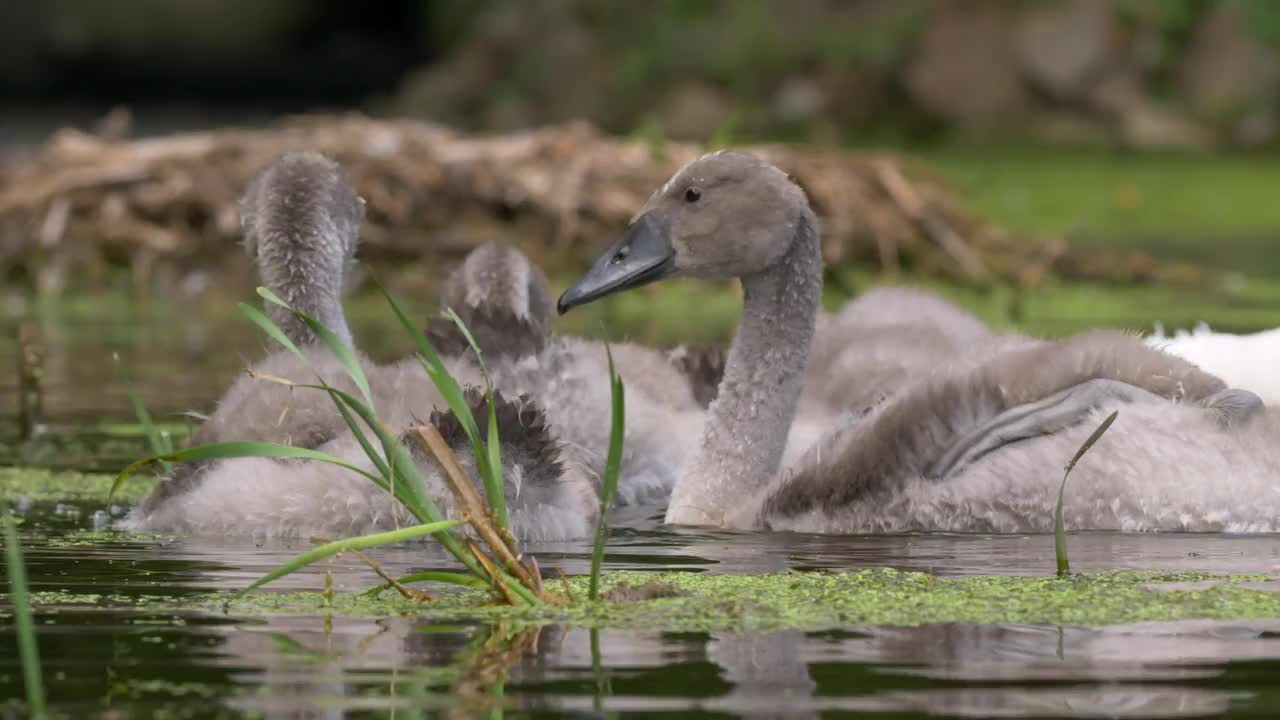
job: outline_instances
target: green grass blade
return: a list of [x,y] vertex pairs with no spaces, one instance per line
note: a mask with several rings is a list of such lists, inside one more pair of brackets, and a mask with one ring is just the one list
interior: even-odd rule
[[500,438],[497,431],[496,411],[493,384],[487,370],[480,347],[467,326],[452,308],[447,308],[444,313],[455,325],[467,341],[474,355],[485,382],[486,396],[489,408],[488,429],[485,445],[485,453],[482,455],[478,437],[471,438],[479,472],[485,486],[488,502],[500,527],[509,531],[509,522],[505,499],[500,450]]
[[487,462],[487,455],[480,450],[479,430],[466,402],[462,388],[448,372],[440,356],[423,334],[406,315],[384,287],[379,284],[379,289],[415,345],[424,369],[462,425],[472,444],[479,462]]
[[[341,402],[334,398],[334,404],[338,406],[338,413],[342,414],[342,418],[360,443],[360,447],[374,464],[383,477],[387,480],[388,484],[393,481],[387,461],[384,460],[387,455],[387,448],[383,448],[383,454],[379,455],[374,449],[363,431],[358,428],[351,416]],[[250,305],[240,303],[239,308],[244,315],[260,328],[277,342],[299,357],[306,361],[306,356],[302,355],[302,351],[286,336],[280,327],[258,309]],[[274,378],[267,375],[256,375],[261,379],[271,380],[271,382],[279,382],[292,387],[317,387],[293,382],[282,378]],[[324,378],[320,378],[320,388],[329,393],[330,397],[333,397],[334,388],[325,382]],[[356,362],[355,368],[359,378],[365,378],[364,371]],[[357,375],[351,375],[351,370],[347,369],[347,373],[352,377],[352,382],[356,382],[358,388],[361,381],[357,379]],[[346,347],[343,343],[337,340],[331,331],[329,336],[333,336],[333,340],[341,347]],[[265,292],[271,295],[269,291],[261,290]],[[328,327],[324,329],[328,333]],[[364,391],[366,388],[360,388]],[[319,323],[315,324],[319,327]]]
[[609,532],[609,517],[616,493],[621,464],[625,426],[625,391],[623,381],[617,374],[609,348],[606,344],[611,392],[611,411],[612,417],[610,438],[605,471],[602,481],[600,504],[594,543],[589,586],[589,599],[594,601],[599,599],[599,582],[605,547]]
[[154,455],[162,455],[174,452],[172,443],[165,434],[161,433],[155,424],[152,416],[141,399],[132,381],[126,381],[126,387],[127,393],[136,415]]
[[467,342],[470,348],[476,357],[482,373],[485,378],[487,383],[491,384],[487,372],[483,359],[482,353],[476,340],[465,323],[456,313],[452,308],[445,308],[444,312],[445,316],[449,318],[460,331]]
[[[480,578],[471,575],[442,571],[423,571],[425,572],[414,573],[397,578],[396,582],[404,585],[420,582],[436,582],[478,589],[486,589],[490,587],[488,582]],[[391,583],[384,583],[373,587],[363,593],[367,596],[375,596],[393,587]]]
[[1110,427],[1118,416],[1118,410],[1110,414],[1093,432],[1077,451],[1065,468],[1064,475],[1060,486],[1055,509],[1055,552],[1058,577],[1064,577],[1070,574],[1070,568],[1066,542],[1066,536],[1064,520],[1064,508],[1065,486],[1070,473],[1083,456]]
[[[497,590],[490,582],[487,574],[474,557],[465,549],[453,532],[442,532],[435,537],[459,562],[484,583],[484,586]],[[417,467],[406,448],[397,442],[393,449],[392,462],[396,472],[407,478],[411,474],[418,475]],[[540,600],[529,590],[506,573],[499,570],[501,578],[511,592],[529,604],[539,604]],[[425,499],[431,513],[441,515],[440,511],[428,495]]]
[[[427,493],[425,480],[407,454],[397,462],[397,447],[403,453],[403,448],[398,439],[392,436],[371,408],[347,393],[322,382],[319,386],[305,385],[301,387],[320,388],[329,393],[358,440],[366,454],[381,472],[387,483],[384,487],[408,505],[421,522],[442,521],[443,515]],[[373,447],[348,411],[354,412],[378,438],[383,450],[381,456]]]
[[182,462],[251,457],[296,458],[321,461],[339,466],[357,473],[384,487],[385,481],[361,468],[337,457],[318,451],[274,443],[253,441],[230,441],[193,447],[166,455],[153,456],[136,461],[124,469],[115,479],[109,492],[108,502],[123,482],[139,470],[149,465],[162,462]]
[[[348,393],[330,386],[321,379],[319,384],[296,383],[283,379],[259,374],[259,379],[282,383],[292,387],[319,390],[327,392],[363,450],[383,478],[379,485],[388,490],[410,510],[421,523],[443,520],[443,516],[426,491],[425,481],[417,471],[415,463],[402,464],[400,482],[392,483],[396,470],[384,458],[395,454],[395,446],[399,444],[388,432],[372,410]],[[383,452],[379,453],[368,440],[367,435],[356,420],[357,415],[363,420],[366,426],[374,432],[383,446]]]
[[[388,452],[391,471],[398,480],[392,492],[422,522],[436,522],[444,520],[444,515],[426,490],[426,483],[407,448],[389,433],[371,412],[348,394],[336,389],[328,388],[331,393],[349,404],[366,422],[379,438]],[[478,577],[487,578],[486,574],[473,557],[461,545],[453,533],[445,532],[437,535],[436,539],[460,562]],[[537,598],[518,583],[511,590],[529,602],[536,602]],[[409,496],[402,494],[405,488],[414,488],[413,494]]]
[[37,643],[23,556],[17,535],[16,524],[8,510],[4,509],[0,514],[3,515],[6,552],[7,572],[9,579],[11,604],[13,608],[15,629],[28,706],[32,717],[43,717],[46,713],[46,703]]
[[[344,404],[364,421],[382,443],[386,460],[385,480],[361,473],[392,493],[421,521],[442,521],[443,515],[425,490],[426,484],[408,451],[397,438],[392,437],[376,416],[367,380],[351,348],[318,322],[293,308],[265,288],[259,288],[258,293],[265,300],[290,310],[309,327],[339,361],[365,397],[367,403],[361,403],[348,394],[326,385],[322,385],[340,407]],[[478,429],[466,403],[461,387],[447,371],[438,355],[383,287],[378,286],[420,352],[424,368],[460,420],[470,439],[480,467],[487,464],[488,456],[481,451]],[[437,533],[436,539],[470,571],[487,583],[487,576],[476,560],[464,549],[452,532]],[[284,346],[300,356],[299,350],[269,318],[246,305],[241,305],[241,312]],[[536,604],[539,600],[533,593],[512,580],[509,589],[525,601]],[[362,447],[381,472],[384,466],[375,458],[370,443],[361,442]],[[351,427],[351,419],[345,411],[342,415]],[[406,487],[412,490],[408,495],[403,492]]]
[[505,682],[500,678],[505,677],[505,673],[489,687],[487,693],[494,708],[488,711],[487,716],[493,720],[501,720],[505,716],[502,708],[506,705],[505,698]]
[[276,324],[258,309],[245,303],[238,303],[239,310],[251,321],[281,345],[299,357],[304,357],[299,349]]
[[[383,286],[379,285],[379,289],[415,345],[424,370],[462,426],[469,440],[490,504],[504,529],[510,529],[507,519],[499,453],[496,447],[491,448],[480,439],[478,427],[468,405],[462,388],[448,371],[438,353],[417,327],[407,316]],[[479,361],[479,350],[469,332],[459,318],[450,311],[452,317],[467,338]],[[487,380],[487,373],[481,361],[481,371],[485,373],[489,403],[492,414],[494,406],[491,384]],[[494,439],[493,446],[497,445],[498,436],[496,432],[489,436]],[[496,427],[496,418],[490,427]],[[494,457],[500,462],[495,466]]]
[[428,535],[440,534],[461,523],[461,521],[446,520],[401,529],[355,537],[327,543],[313,548],[301,554],[255,581],[236,595],[240,596],[275,580],[288,575],[312,563],[348,550],[360,550]]
[[360,427],[348,406],[350,404],[358,404],[354,398],[343,399],[339,391],[322,382],[322,387],[329,393],[341,415],[368,458],[374,464],[380,475],[390,483],[392,476],[390,467],[385,459],[385,447],[383,453],[379,453],[369,441],[366,434]]
[[[602,712],[605,698],[612,695],[611,683],[603,667],[602,654],[600,650],[599,632],[596,628],[589,631],[590,650],[592,666],[595,683],[595,690],[593,700],[593,709],[598,713]],[[615,717],[612,712],[603,717]]]
[[1055,510],[1055,546],[1056,572],[1058,577],[1064,577],[1070,574],[1070,566],[1066,541],[1066,535],[1063,515],[1064,491],[1066,479],[1065,475],[1060,487]]
[[113,358],[117,368],[118,374],[122,376],[125,382],[126,392],[138,422],[141,427],[153,453],[158,455],[171,453],[174,449],[172,442],[167,433],[161,432],[155,424],[153,417],[143,402],[132,380],[125,376],[124,372],[120,370],[120,360],[117,353]]
[[418,582],[441,582],[455,585],[480,589],[489,587],[487,582],[474,576],[443,571],[425,571],[406,575],[396,580],[403,584]]
[[[395,485],[386,487],[423,522],[436,522],[444,520],[444,515],[426,490],[426,483],[408,451],[398,439],[391,435],[369,407],[365,406],[352,396],[340,390],[325,386],[326,389],[340,406],[345,405],[357,414],[379,439],[387,456],[386,477],[395,477]],[[456,557],[463,552],[459,545],[445,544]],[[370,447],[366,447],[366,453],[377,453]]]
[[[363,473],[372,479],[402,502],[420,522],[436,522],[444,520],[444,515],[426,490],[426,482],[405,446],[390,434],[369,408],[347,393],[325,385],[297,385],[301,387],[327,390],[340,406],[344,404],[358,414],[379,438],[389,455],[390,471],[397,479],[393,487],[385,480]],[[436,536],[437,540],[460,562],[479,578],[488,578],[482,569],[451,532],[443,532]],[[510,589],[528,602],[537,602],[536,597],[518,583]]]
[[369,384],[354,349],[321,323],[294,308],[266,288],[260,286],[256,292],[267,301],[289,310],[306,324],[326,348],[339,362],[360,391],[365,401],[371,408],[375,407]]
[[499,526],[503,529],[509,531],[510,527],[505,499],[501,460],[500,440],[498,431],[496,415],[496,405],[492,388],[487,393],[489,402],[487,443],[488,461],[483,478],[486,489],[486,495]]
[[[435,503],[427,490],[426,482],[416,464],[398,439],[393,437],[372,411],[350,395],[325,385],[367,456],[376,464],[386,483],[383,487],[407,507],[420,522],[436,522],[444,519],[444,514]],[[373,447],[348,411],[353,410],[377,436],[383,449],[382,455]],[[446,542],[446,546],[456,556],[463,551],[456,543]]]

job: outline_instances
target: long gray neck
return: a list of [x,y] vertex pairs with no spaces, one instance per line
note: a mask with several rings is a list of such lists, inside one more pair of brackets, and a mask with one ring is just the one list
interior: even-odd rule
[[[343,279],[346,271],[341,242],[335,238],[309,238],[304,241],[299,237],[265,239],[259,242],[258,270],[264,286],[298,310],[310,316],[332,331],[349,346],[354,347],[341,302]],[[291,312],[273,303],[266,302],[266,313],[296,345],[304,345],[317,341],[310,329]]]
[[[341,288],[323,287],[304,283],[273,286],[269,281],[265,284],[277,295],[298,310],[308,315],[336,334],[349,347],[355,347],[341,304]],[[306,324],[291,312],[273,303],[267,303],[266,310],[268,315],[296,345],[303,345],[315,342],[316,338]]]
[[791,246],[782,259],[766,271],[743,278],[744,309],[726,363],[724,376],[704,427],[699,450],[676,485],[666,517],[667,523],[724,527],[743,523],[730,515],[755,499],[777,474],[799,398],[821,299],[822,267],[816,224],[811,212],[804,213]]

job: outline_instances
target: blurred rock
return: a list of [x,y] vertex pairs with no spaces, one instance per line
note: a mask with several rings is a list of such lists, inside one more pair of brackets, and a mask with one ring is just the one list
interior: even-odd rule
[[824,111],[826,104],[826,96],[821,86],[813,78],[802,76],[790,76],[780,85],[774,95],[774,110],[777,115],[787,121],[805,121],[813,119]]
[[1238,148],[1254,148],[1269,144],[1277,138],[1278,120],[1275,109],[1269,106],[1255,109],[1240,118],[1231,129],[1231,144]]
[[1209,148],[1215,143],[1212,133],[1198,123],[1170,111],[1151,105],[1142,105],[1124,114],[1122,118],[1121,136],[1126,145],[1140,149],[1175,149],[1192,150]]
[[659,114],[664,134],[670,138],[684,140],[705,141],[728,122],[734,110],[734,100],[727,93],[710,83],[697,81],[685,81],[668,90],[659,105]]
[[1261,42],[1246,26],[1237,4],[1233,2],[1218,2],[1194,30],[1180,67],[1180,82],[1193,108],[1202,115],[1219,116],[1237,114],[1253,106],[1276,100],[1276,84],[1280,76],[1280,65],[1275,51]]
[[882,66],[863,63],[844,65],[833,64],[825,68],[819,79],[825,98],[828,115],[843,123],[857,124],[870,120],[889,103],[888,94],[890,83],[889,72]]
[[1082,112],[1068,111],[1048,111],[1038,113],[1027,119],[1028,133],[1039,141],[1051,143],[1082,145],[1104,145],[1111,139],[1112,133],[1105,119]]
[[1079,99],[1115,54],[1114,24],[1116,20],[1111,3],[1104,0],[1066,0],[1061,2],[1036,4],[1022,14],[1017,23],[1014,42],[1020,67],[1035,84],[1059,99]]
[[1135,66],[1127,64],[1117,64],[1108,70],[1091,89],[1086,99],[1087,105],[1092,109],[1105,115],[1118,119],[1127,113],[1135,111],[1149,102],[1145,84],[1140,70]]
[[999,125],[1022,113],[1029,106],[1029,99],[1019,76],[1011,39],[1013,22],[1006,3],[977,0],[952,0],[937,4],[919,39],[915,54],[909,61],[905,74],[906,84],[911,97],[919,107],[946,120],[968,127],[989,127]]
[[1214,139],[1212,133],[1194,121],[1159,106],[1150,98],[1140,71],[1133,65],[1120,65],[1112,68],[1090,92],[1088,102],[1093,109],[1111,120],[1118,139],[1126,146],[1145,149],[1167,148],[1172,149],[1197,149],[1211,146]]
[[503,95],[493,99],[479,116],[482,126],[488,130],[503,132],[513,131],[539,124],[540,119],[529,101],[523,98],[510,95]]

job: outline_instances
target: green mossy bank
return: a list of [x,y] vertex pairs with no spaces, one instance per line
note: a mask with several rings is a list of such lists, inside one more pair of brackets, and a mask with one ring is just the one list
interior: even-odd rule
[[[24,498],[33,502],[67,502],[107,504],[114,477],[110,475],[38,468],[0,467],[0,498]],[[135,505],[143,500],[158,480],[152,476],[136,476],[123,484],[110,500],[121,505]]]

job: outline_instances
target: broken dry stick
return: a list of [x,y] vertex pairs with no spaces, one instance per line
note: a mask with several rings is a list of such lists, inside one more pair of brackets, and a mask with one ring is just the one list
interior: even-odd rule
[[440,467],[444,479],[467,519],[479,536],[503,564],[525,587],[535,591],[540,583],[533,577],[529,569],[520,561],[517,552],[507,540],[511,536],[496,525],[489,507],[461,466],[454,453],[434,426],[426,423],[412,429]]

